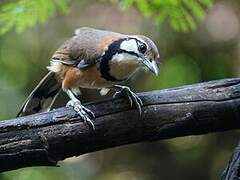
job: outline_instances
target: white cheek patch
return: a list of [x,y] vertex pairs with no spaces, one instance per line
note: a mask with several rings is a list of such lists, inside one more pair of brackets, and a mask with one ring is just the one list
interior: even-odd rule
[[126,40],[121,43],[120,47],[121,49],[129,52],[129,51],[134,52],[138,54],[138,47],[136,41],[137,40],[131,39],[130,40]]
[[112,58],[112,62],[127,62],[131,63],[133,61],[137,61],[138,59],[136,56],[126,53],[117,54],[119,53],[115,54]]

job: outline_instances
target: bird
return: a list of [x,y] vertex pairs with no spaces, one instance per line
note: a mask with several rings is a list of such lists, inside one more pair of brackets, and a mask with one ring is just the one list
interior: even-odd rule
[[61,90],[67,94],[70,99],[66,105],[68,107],[72,107],[82,119],[86,123],[95,129],[92,119],[95,118],[94,112],[82,105],[77,96],[81,94],[80,88],[95,89],[100,90],[100,95],[106,95],[109,90],[115,90],[114,97],[123,96],[127,97],[131,105],[136,107],[141,115],[141,109],[143,105],[142,100],[127,86],[122,85],[122,83],[128,80],[137,71],[142,68],[150,70],[153,74],[158,75],[159,71],[157,61],[159,58],[159,52],[157,47],[151,39],[142,35],[128,35],[115,32],[86,27],[80,27],[74,31],[74,35],[63,43],[56,51],[53,55],[47,68],[49,72],[47,74],[40,82],[27,98],[23,104],[17,116],[18,117],[24,116],[41,112],[46,112],[50,110],[56,98]]

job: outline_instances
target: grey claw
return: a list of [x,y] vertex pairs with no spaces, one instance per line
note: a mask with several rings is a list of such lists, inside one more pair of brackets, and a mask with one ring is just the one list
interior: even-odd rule
[[117,91],[119,92],[114,93],[113,98],[119,97],[121,93],[121,91]]
[[74,105],[72,101],[71,100],[67,102],[66,107],[74,107]]
[[133,97],[132,98],[134,99],[134,103],[138,110],[139,110],[139,114],[141,115],[142,111],[141,110],[141,106],[143,106],[142,100],[135,94],[132,94]]
[[[139,111],[140,116],[142,112],[141,109],[142,105],[143,107],[143,103],[141,99],[133,92],[127,87],[123,86],[121,90],[115,93],[113,97],[114,97],[118,96],[122,94],[128,97],[128,99],[132,108],[133,104]],[[119,87],[118,85],[117,87]]]
[[131,97],[132,96],[127,96],[130,103],[131,108],[133,105],[133,101]]
[[93,112],[82,105],[81,105],[80,101],[74,101],[70,100],[67,104],[66,106],[69,107],[73,107],[74,111],[77,112],[78,115],[83,119],[84,123],[86,123],[92,127],[93,129],[94,131],[95,129],[95,127],[93,123],[89,117],[89,116],[93,116],[91,117],[95,118],[95,116]]
[[88,118],[86,119],[86,123],[87,123],[91,126],[93,130],[95,130],[95,126],[93,122]]
[[138,110],[140,115],[142,114],[141,103],[139,103],[139,100],[136,104]]
[[89,109],[83,106],[82,107],[85,112],[87,112],[87,115],[88,113],[91,117],[95,118],[95,114]]
[[141,99],[137,96],[138,101],[141,106],[143,106],[143,103]]

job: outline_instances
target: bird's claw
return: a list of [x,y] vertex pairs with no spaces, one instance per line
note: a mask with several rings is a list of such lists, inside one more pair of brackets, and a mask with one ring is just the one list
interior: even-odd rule
[[66,106],[69,107],[73,107],[74,111],[77,112],[78,115],[83,119],[84,123],[86,123],[92,127],[93,129],[94,131],[95,129],[95,127],[93,123],[90,118],[90,117],[95,118],[95,116],[93,112],[87,108],[82,105],[81,102],[76,100],[77,101],[70,100],[67,104]]
[[129,87],[122,86],[120,91],[117,91],[113,96],[113,97],[117,97],[122,96],[122,95],[127,96],[128,99],[132,108],[133,105],[139,110],[140,116],[142,112],[141,107],[143,106],[143,102],[142,101],[135,93],[131,91]]
[[95,114],[89,109],[84,106],[82,106],[83,110],[89,115],[93,118],[95,118]]

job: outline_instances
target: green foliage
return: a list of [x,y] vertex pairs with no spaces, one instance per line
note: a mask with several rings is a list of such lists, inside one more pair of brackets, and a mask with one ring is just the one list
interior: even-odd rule
[[[212,6],[214,0],[149,0],[115,0],[119,3],[121,7],[125,9],[131,6],[136,6],[144,16],[149,17],[153,17],[154,21],[159,25],[167,20],[170,24],[173,29],[179,31],[187,32],[196,29],[196,20],[201,20],[204,18],[205,14],[204,8]],[[8,3],[2,5],[0,11],[0,34],[7,32],[12,29],[15,28],[17,32],[21,32],[28,27],[33,27],[37,22],[43,23],[50,17],[56,14],[57,10],[59,10],[65,13],[69,11],[68,5],[71,0],[20,0]]]
[[119,3],[122,8],[127,8],[134,5],[147,17],[153,17],[156,24],[162,24],[165,20],[169,21],[170,24],[173,29],[179,31],[187,32],[191,30],[195,30],[196,28],[196,20],[203,20],[205,15],[205,13],[204,8],[208,8],[212,6],[213,2],[213,0],[162,0],[118,0]]
[[0,10],[0,34],[2,34],[10,30],[15,27],[17,32],[22,32],[25,28],[34,26],[38,22],[42,23],[46,21],[51,16],[55,15],[58,9],[64,12],[68,12],[68,4],[70,0],[18,0],[18,1],[7,3],[3,5],[2,6]]

